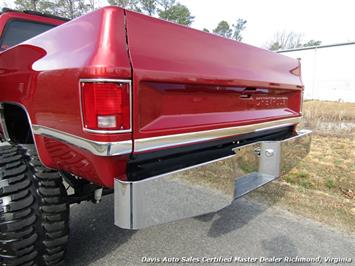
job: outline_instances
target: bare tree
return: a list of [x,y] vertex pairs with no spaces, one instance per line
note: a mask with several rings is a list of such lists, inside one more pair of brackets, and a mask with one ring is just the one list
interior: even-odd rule
[[37,0],[16,0],[14,1],[16,8],[17,8],[21,10],[29,10],[38,11],[39,2],[41,1]]
[[102,1],[94,0],[88,0],[87,2],[87,6],[88,6],[90,10],[94,10],[100,7],[100,2]]
[[289,49],[295,48],[302,47],[302,40],[303,34],[294,32],[289,32],[283,31],[281,32],[277,32],[274,36],[273,40],[271,41],[267,44],[267,48],[270,50],[274,50]]
[[[42,12],[56,15],[72,19],[73,18],[77,17],[86,13],[92,9],[89,2],[89,5],[86,0],[36,0],[36,8],[35,10],[33,6],[30,10],[34,10]],[[17,8],[21,8],[21,6],[17,4]],[[18,1],[23,3],[26,1]]]

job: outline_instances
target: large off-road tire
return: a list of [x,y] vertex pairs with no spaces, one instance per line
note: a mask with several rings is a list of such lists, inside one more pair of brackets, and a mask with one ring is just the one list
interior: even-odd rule
[[0,255],[0,265],[62,265],[67,244],[69,231],[68,226],[69,212],[69,208],[66,197],[66,191],[63,185],[61,175],[56,171],[45,168],[40,162],[34,148],[30,146],[18,146],[7,144],[4,146],[0,141]]

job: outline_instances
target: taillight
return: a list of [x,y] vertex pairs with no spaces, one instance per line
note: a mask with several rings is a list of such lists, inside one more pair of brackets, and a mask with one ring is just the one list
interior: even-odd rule
[[291,70],[291,73],[297,76],[301,76],[301,67],[299,64],[299,66]]
[[301,58],[297,58],[298,62],[297,68],[296,66],[295,68],[291,70],[291,73],[297,76],[301,77]]
[[122,82],[91,81],[87,82],[80,82],[81,90],[83,124],[84,129],[91,130],[114,132],[119,131],[127,131],[131,129],[130,104],[130,83]]

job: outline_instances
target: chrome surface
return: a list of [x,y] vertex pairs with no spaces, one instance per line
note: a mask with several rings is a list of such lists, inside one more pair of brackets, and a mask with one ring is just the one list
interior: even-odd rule
[[290,126],[298,123],[301,121],[301,117],[296,117],[294,118],[290,118],[267,122],[248,125],[226,128],[204,131],[195,132],[180,134],[157,137],[138,139],[134,139],[134,152],[140,152],[149,150],[154,149],[158,149],[167,147],[172,146],[190,144],[205,141],[242,134],[250,133],[264,130],[277,128],[282,127]]
[[8,142],[7,141],[3,142],[0,142],[0,147],[9,147],[12,145]]
[[[117,79],[96,78],[94,79],[80,79],[79,82],[79,96],[80,112],[82,124],[82,129],[87,132],[103,134],[110,134],[127,133],[132,132],[132,84],[131,80]],[[100,82],[121,83],[125,83],[129,84],[129,92],[130,112],[130,127],[129,129],[121,130],[94,130],[85,128],[84,124],[83,111],[82,112],[81,88],[80,83],[82,82],[87,83],[92,82],[92,83],[96,82]]]
[[251,173],[241,177],[235,181],[235,199],[239,198],[256,189],[276,179],[277,177],[269,175],[256,172],[252,172],[254,173]]
[[35,134],[53,138],[66,143],[73,145],[91,152],[96,155],[103,156],[111,156],[118,155],[127,154],[132,152],[132,140],[116,142],[99,142],[86,139],[54,129],[38,125],[32,125],[32,129]]
[[115,224],[120,227],[130,229],[139,229],[154,225],[217,211],[231,204],[235,198],[236,199],[277,178],[288,171],[299,161],[308,154],[311,141],[310,131],[301,131],[295,136],[284,140],[274,141],[263,141],[239,147],[234,149],[235,154],[212,161],[135,182],[126,182],[115,179]]
[[289,139],[281,141],[280,146],[281,144],[281,153],[282,155],[280,159],[280,175],[283,175],[290,171],[294,166],[308,154],[310,150],[311,138],[311,130],[301,130],[300,133],[302,137],[295,136]]
[[99,203],[101,201],[102,197],[103,188],[99,188],[94,191],[94,195],[95,203]]
[[10,141],[11,140],[8,132],[6,124],[4,115],[3,110],[3,105],[4,104],[0,103],[0,125],[3,131],[3,136],[6,141]]
[[235,174],[233,164],[233,156],[229,156],[221,159],[170,173],[161,175],[141,181],[133,182],[123,182],[115,179],[115,224],[123,228],[136,229],[193,216],[218,210],[230,204],[234,197],[234,186]]

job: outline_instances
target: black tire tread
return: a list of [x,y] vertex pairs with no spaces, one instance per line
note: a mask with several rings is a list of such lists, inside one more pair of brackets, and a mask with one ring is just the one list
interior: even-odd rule
[[66,198],[66,192],[62,182],[62,178],[58,172],[44,167],[38,158],[34,147],[30,145],[26,146],[21,146],[9,145],[0,147],[0,261],[0,265],[63,265],[69,230],[69,207]]

